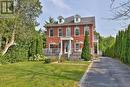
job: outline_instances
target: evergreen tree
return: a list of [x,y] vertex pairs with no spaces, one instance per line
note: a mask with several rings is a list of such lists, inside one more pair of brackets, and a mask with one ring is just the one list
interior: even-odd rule
[[90,60],[90,49],[89,45],[88,32],[86,32],[84,41],[84,45],[82,51],[81,58],[82,58],[86,61]]
[[[115,57],[119,59],[123,62],[127,64],[130,64],[130,24],[127,29],[126,28],[124,32],[124,30],[118,32],[118,34],[116,36],[116,40],[113,46],[109,48],[105,51],[105,55],[110,56],[111,57]],[[114,53],[114,56],[113,55]]]
[[128,61],[129,65],[130,63],[130,26],[129,24],[127,32],[127,36],[126,49],[126,57]]
[[41,31],[40,34],[39,32],[37,36],[36,47],[36,54],[44,55],[43,54],[43,39]]

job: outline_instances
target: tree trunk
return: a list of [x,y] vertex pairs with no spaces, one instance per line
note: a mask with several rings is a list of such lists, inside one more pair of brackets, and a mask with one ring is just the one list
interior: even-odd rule
[[10,41],[7,40],[4,48],[2,52],[2,56],[5,55],[6,51],[7,52],[9,48],[10,47],[14,44],[15,34],[15,28],[12,33],[12,35]]

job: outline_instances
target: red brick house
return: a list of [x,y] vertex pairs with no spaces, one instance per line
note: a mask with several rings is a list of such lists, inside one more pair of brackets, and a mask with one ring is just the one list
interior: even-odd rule
[[95,23],[95,17],[82,17],[79,15],[74,15],[76,16],[72,16],[65,18],[64,18],[61,16],[58,17],[58,21],[55,23],[51,24],[47,24],[45,25],[46,31],[46,47],[45,54],[48,55],[60,55],[67,54],[69,58],[72,54],[78,54],[78,53],[80,54],[82,50],[84,41],[85,33],[87,30],[89,33],[89,45],[91,49],[91,54],[95,53],[94,52],[94,39]]

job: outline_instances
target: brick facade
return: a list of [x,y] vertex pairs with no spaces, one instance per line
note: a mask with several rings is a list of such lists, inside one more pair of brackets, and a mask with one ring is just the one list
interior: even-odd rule
[[[85,36],[84,31],[84,27],[86,26],[88,27],[89,37],[89,45],[91,49],[91,53],[95,52],[93,51],[94,47],[94,35],[95,25],[90,23],[91,24],[86,24],[79,22],[81,23],[75,24],[76,23],[66,24],[53,24],[45,26],[46,30],[46,48],[50,48],[49,44],[50,46],[50,44],[54,44],[54,48],[58,48],[59,44],[61,41],[61,37],[67,37],[66,36],[66,30],[69,26],[71,32],[71,36],[69,37],[73,38],[71,45],[71,48],[74,49],[75,49],[75,43],[80,43],[80,49],[84,48],[83,47],[84,39]],[[75,32],[75,27],[78,27],[79,29],[80,34],[76,36],[74,32]],[[50,30],[51,29],[55,30],[54,31],[53,34],[54,32],[54,36],[49,36]],[[59,28],[62,29],[62,36],[60,37],[57,35],[59,35],[58,31],[59,33]],[[64,52],[65,42],[67,40],[63,41],[63,50]]]

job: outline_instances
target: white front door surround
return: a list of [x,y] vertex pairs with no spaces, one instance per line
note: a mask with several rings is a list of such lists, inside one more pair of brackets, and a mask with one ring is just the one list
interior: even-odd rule
[[64,54],[63,53],[63,47],[62,49],[63,45],[63,41],[65,40],[66,41],[64,47],[64,53],[67,54],[68,54],[68,59],[70,56],[71,52],[72,48],[71,50],[72,46],[71,48],[72,45],[71,45],[73,38],[71,37],[61,37],[60,40],[61,44],[60,55]]
[[70,46],[68,39],[66,42],[65,40],[64,47],[64,54],[67,54],[69,50],[69,44]]

